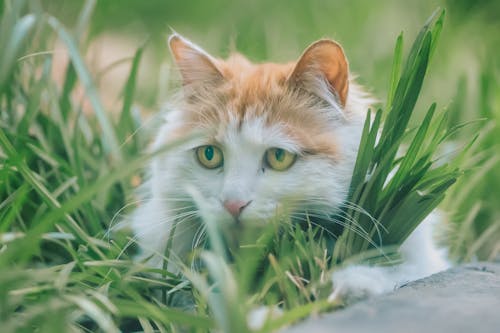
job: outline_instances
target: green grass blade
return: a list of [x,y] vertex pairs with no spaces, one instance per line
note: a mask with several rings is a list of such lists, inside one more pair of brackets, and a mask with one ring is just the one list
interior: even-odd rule
[[[392,105],[397,86],[398,81],[400,77],[401,68],[403,53],[403,32],[398,37],[396,41],[396,45],[394,50],[393,63],[390,80],[387,99],[386,103],[386,107],[390,107]],[[386,114],[390,111],[386,110]]]
[[88,97],[93,107],[96,116],[99,121],[103,133],[102,142],[104,149],[108,152],[115,162],[121,162],[122,158],[115,132],[106,112],[103,107],[97,91],[90,74],[85,65],[75,41],[69,33],[57,19],[53,17],[49,17],[48,22],[51,27],[56,31],[58,35],[68,48],[69,54],[78,76],[84,87]]
[[17,68],[16,61],[32,30],[33,30],[37,20],[34,14],[28,14],[19,20],[14,26],[8,39],[3,46],[2,56],[0,58],[0,93],[4,90],[8,80],[14,68]]

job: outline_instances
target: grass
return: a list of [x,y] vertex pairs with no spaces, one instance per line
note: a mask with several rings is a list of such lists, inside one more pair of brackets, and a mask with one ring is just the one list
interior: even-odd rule
[[[450,253],[457,261],[467,261],[475,259],[492,260],[498,258],[500,251],[500,216],[497,206],[496,191],[500,185],[500,177],[499,170],[500,160],[496,153],[499,149],[500,119],[500,100],[498,95],[500,78],[499,72],[491,69],[495,66],[488,66],[483,69],[478,80],[481,94],[478,100],[473,103],[480,116],[488,121],[481,131],[475,126],[467,130],[465,135],[476,135],[480,133],[480,141],[477,149],[479,153],[466,162],[471,171],[460,180],[445,205],[453,209],[454,214],[451,219],[453,227],[449,237]],[[460,102],[451,106],[450,112],[454,112],[459,115],[458,119],[451,119],[455,123],[461,121],[467,114],[465,96],[461,92],[463,85],[459,85],[458,93],[461,97]],[[471,196],[476,200],[470,200]]]
[[[443,24],[444,12],[438,10],[421,31],[403,62],[403,35],[397,39],[386,104],[378,111],[368,113],[353,180],[349,200],[361,206],[367,214],[348,208],[339,216],[347,223],[357,221],[358,233],[349,232],[349,227],[333,245],[323,231],[307,224],[303,229],[290,227],[283,216],[263,230],[246,230],[238,249],[229,253],[214,221],[207,221],[212,248],[195,253],[206,269],[185,270],[185,276],[177,276],[132,261],[127,248],[131,236],[118,231],[110,238],[109,231],[116,212],[126,205],[142,169],[156,152],[144,154],[145,139],[133,108],[144,47],[139,48],[131,60],[128,78],[123,84],[120,112],[110,113],[103,107],[100,92],[82,56],[86,30],[96,1],[86,1],[74,29],[69,29],[55,17],[45,13],[37,2],[17,0],[4,2],[0,24],[0,77],[0,321],[3,332],[117,332],[121,331],[204,332],[214,329],[225,332],[248,332],[245,319],[248,311],[260,305],[279,305],[284,315],[267,321],[261,332],[269,332],[315,313],[330,310],[339,306],[326,301],[331,289],[329,274],[343,262],[386,245],[397,247],[428,213],[442,202],[446,193],[462,203],[456,213],[454,238],[450,241],[456,258],[464,260],[480,254],[491,255],[498,250],[498,223],[492,223],[498,215],[493,198],[488,197],[488,182],[498,181],[498,173],[492,172],[498,164],[492,153],[497,147],[495,123],[481,138],[475,136],[485,123],[462,126],[469,119],[456,119],[452,113],[457,106],[438,112],[435,103],[430,106],[422,122],[416,126],[410,121]],[[485,70],[481,110],[488,119],[500,119],[496,75]],[[59,83],[52,78],[53,55],[40,50],[50,50],[56,37],[62,41],[72,61],[66,66],[63,82]],[[441,156],[450,140],[460,153]],[[187,311],[178,306],[186,298],[194,300],[195,307]],[[448,188],[467,172],[452,193]],[[85,113],[85,101],[92,105],[93,114]],[[77,94],[78,87],[84,87],[84,98]],[[459,134],[469,131],[465,140]],[[472,194],[478,188],[482,188],[481,194]],[[374,220],[382,224],[376,230]],[[475,237],[468,236],[473,229]]]

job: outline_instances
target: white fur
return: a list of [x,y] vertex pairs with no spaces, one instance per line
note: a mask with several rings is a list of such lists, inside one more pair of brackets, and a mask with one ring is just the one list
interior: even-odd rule
[[247,320],[248,326],[251,330],[256,331],[261,330],[267,320],[271,319],[275,319],[280,317],[283,315],[283,311],[279,307],[275,306],[271,307],[267,306],[261,306],[251,310],[248,314],[246,320]]
[[[205,228],[202,222],[203,216],[209,216],[222,225],[235,223],[234,219],[223,206],[224,200],[236,200],[250,203],[239,216],[239,224],[263,223],[284,208],[293,217],[302,212],[330,213],[341,205],[346,197],[355,161],[365,113],[372,101],[351,81],[346,107],[342,109],[324,81],[318,80],[311,88],[329,104],[320,110],[304,110],[306,117],[308,112],[321,112],[324,116],[328,132],[335,136],[340,158],[336,161],[319,155],[299,156],[294,165],[286,171],[278,172],[266,167],[263,163],[263,157],[267,149],[277,147],[300,154],[300,143],[288,136],[280,124],[268,126],[265,118],[247,118],[240,124],[235,120],[219,124],[217,128],[205,128],[202,136],[188,141],[154,158],[150,168],[151,178],[145,186],[145,201],[131,216],[136,239],[142,251],[140,259],[147,259],[150,265],[161,268],[167,244],[172,237],[172,257],[181,260],[188,251],[199,243]],[[432,227],[435,223],[431,221],[420,225],[401,248],[405,263],[399,266],[387,268],[362,266],[352,266],[333,274],[334,292],[330,299],[357,297],[385,292],[394,288],[397,284],[431,274],[448,266],[444,252],[437,249],[432,240]],[[224,155],[224,164],[222,168],[210,170],[202,167],[196,159],[194,148],[208,143],[217,142]],[[153,150],[160,149],[170,134],[187,123],[183,110],[175,108],[168,113],[153,145]],[[204,57],[210,56],[189,43],[192,52],[199,52]],[[176,272],[179,266],[170,260],[168,270]],[[198,79],[204,68],[194,67],[194,73]],[[226,105],[210,105],[219,109]],[[210,93],[207,88],[202,93]]]

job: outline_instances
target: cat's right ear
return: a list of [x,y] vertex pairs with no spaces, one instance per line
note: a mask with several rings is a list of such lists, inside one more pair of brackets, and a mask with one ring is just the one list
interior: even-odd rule
[[178,34],[174,33],[169,37],[168,42],[171,52],[182,76],[183,81],[183,85],[204,84],[214,83],[224,78],[217,66],[217,59],[214,58],[202,49],[193,43]]

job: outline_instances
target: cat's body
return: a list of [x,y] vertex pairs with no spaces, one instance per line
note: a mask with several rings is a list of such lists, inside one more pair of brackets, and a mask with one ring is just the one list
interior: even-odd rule
[[[304,219],[307,215],[328,216],[342,205],[346,197],[354,165],[366,111],[372,102],[363,91],[350,80],[347,61],[341,47],[333,41],[321,40],[311,45],[297,62],[285,64],[253,64],[241,55],[234,55],[226,60],[215,59],[193,44],[175,34],[169,40],[171,51],[182,74],[183,87],[181,96],[169,111],[153,145],[154,150],[181,139],[181,142],[165,153],[154,158],[151,167],[151,180],[146,184],[147,200],[132,215],[134,232],[142,251],[142,258],[150,257],[149,263],[160,268],[165,249],[174,228],[171,253],[181,259],[199,240],[203,227],[202,217],[208,216],[222,225],[260,223],[280,213],[286,213],[296,220]],[[402,247],[406,263],[396,268],[384,269],[360,266],[349,267],[334,274],[334,297],[355,294],[358,290],[362,295],[383,292],[394,287],[396,283],[427,275],[446,267],[446,262],[432,241],[431,222],[421,225]],[[427,258],[421,258],[422,250]]]

